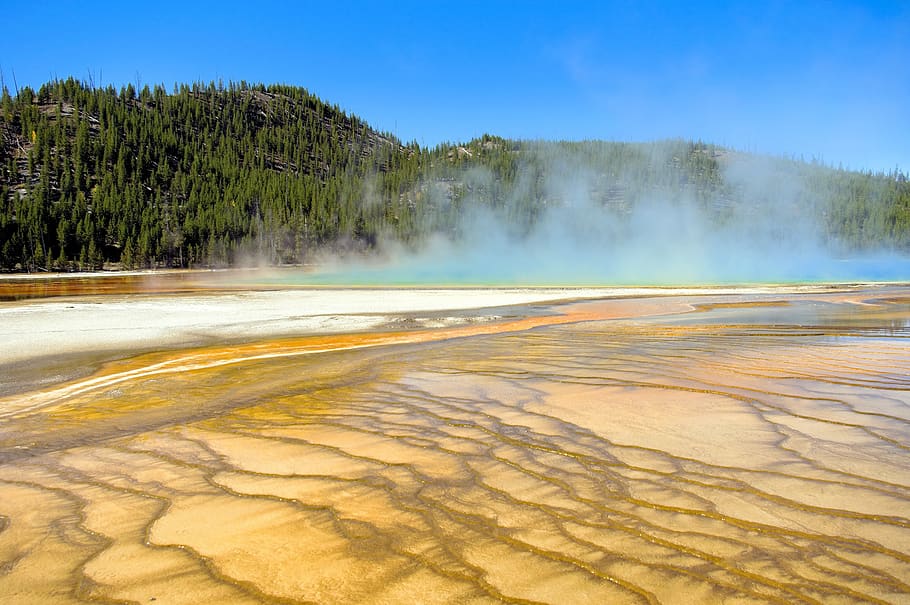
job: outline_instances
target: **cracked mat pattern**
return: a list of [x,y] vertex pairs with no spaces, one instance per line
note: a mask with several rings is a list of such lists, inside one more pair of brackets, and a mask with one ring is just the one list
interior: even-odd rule
[[[255,355],[236,347],[201,349],[180,372],[146,372],[188,354],[170,351],[114,362],[51,402],[17,408],[0,419],[0,601],[11,603],[910,603],[910,356],[905,319],[907,300],[895,298],[838,313],[844,303],[826,302],[827,319],[814,324],[787,322],[790,305],[776,302],[759,323],[750,304],[718,305],[682,316],[569,323],[423,342],[382,341],[373,348],[350,350],[357,337],[314,345],[312,354],[266,356],[261,351],[288,343],[257,343]],[[197,363],[205,355],[235,363]]]

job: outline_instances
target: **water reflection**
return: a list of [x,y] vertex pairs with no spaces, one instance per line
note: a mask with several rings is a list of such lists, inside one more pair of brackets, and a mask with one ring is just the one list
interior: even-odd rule
[[824,332],[860,332],[865,335],[884,334],[891,336],[910,336],[910,298],[875,297],[864,301],[847,303],[809,298],[803,299],[780,300],[777,296],[758,297],[746,304],[733,303],[729,306],[694,303],[701,313],[667,318],[666,322],[678,325],[744,325],[767,326],[799,326],[809,329],[815,327]]

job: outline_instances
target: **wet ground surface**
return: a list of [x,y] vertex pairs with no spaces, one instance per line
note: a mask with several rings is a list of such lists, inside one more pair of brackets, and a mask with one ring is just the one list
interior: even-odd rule
[[574,303],[479,325],[260,340],[163,350],[100,360],[86,355],[81,375],[0,399],[0,595],[9,603],[253,603],[480,603],[895,603],[910,602],[910,352],[907,289],[878,288],[837,293],[675,297]]

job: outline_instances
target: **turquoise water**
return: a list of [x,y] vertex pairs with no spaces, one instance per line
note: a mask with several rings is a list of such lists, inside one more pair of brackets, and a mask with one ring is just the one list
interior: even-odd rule
[[420,286],[464,286],[487,287],[538,286],[594,287],[635,286],[719,286],[769,284],[797,284],[890,282],[897,283],[910,282],[910,259],[901,257],[871,257],[845,260],[794,259],[785,265],[770,265],[766,267],[742,267],[731,261],[705,266],[696,266],[670,260],[664,267],[653,263],[636,267],[613,263],[574,262],[571,258],[562,262],[534,263],[501,262],[497,259],[463,259],[459,258],[413,259],[394,263],[346,262],[304,271],[280,271],[269,277],[267,281],[283,285],[375,285],[409,287]]

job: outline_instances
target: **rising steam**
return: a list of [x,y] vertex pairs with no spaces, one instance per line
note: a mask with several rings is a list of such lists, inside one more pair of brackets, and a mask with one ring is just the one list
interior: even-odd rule
[[[447,229],[440,229],[416,249],[406,249],[389,238],[380,242],[380,259],[335,261],[308,279],[325,283],[425,284],[448,285],[662,285],[744,283],[910,281],[910,260],[886,251],[858,256],[845,253],[837,241],[826,233],[820,219],[825,201],[809,190],[801,174],[785,162],[730,153],[720,159],[723,186],[708,194],[675,184],[625,190],[625,199],[610,204],[597,194],[606,182],[621,186],[634,180],[627,174],[606,174],[579,166],[569,154],[546,158],[543,178],[544,201],[532,221],[515,220],[526,206],[527,182],[542,175],[519,174],[511,194],[496,207],[467,196],[455,211],[445,188],[430,189],[436,214],[457,215]],[[475,191],[496,186],[491,174],[475,168],[462,177]],[[655,153],[650,167],[672,166],[674,158]]]

